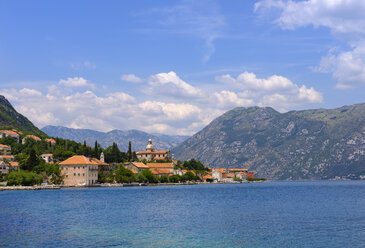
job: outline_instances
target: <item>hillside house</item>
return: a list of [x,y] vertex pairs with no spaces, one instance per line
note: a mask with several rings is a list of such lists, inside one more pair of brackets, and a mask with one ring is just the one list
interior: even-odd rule
[[9,137],[15,138],[14,139],[17,144],[18,142],[19,144],[19,134],[14,131],[10,130],[0,130],[0,138]]
[[47,163],[53,163],[53,154],[42,154],[40,157]]
[[26,140],[31,139],[38,142],[42,140],[38,137],[34,135],[26,135],[22,140],[22,144],[25,144],[26,142]]
[[13,162],[14,160],[14,156],[12,155],[0,155],[0,160],[2,161],[6,161]]
[[173,163],[148,163],[146,164],[150,170],[153,169],[162,169],[170,171],[168,172],[172,174],[174,173],[174,167]]
[[0,144],[0,154],[3,155],[10,155],[11,153],[11,147],[10,147],[7,145]]
[[56,145],[56,141],[53,139],[48,138],[44,140],[52,146],[55,146]]

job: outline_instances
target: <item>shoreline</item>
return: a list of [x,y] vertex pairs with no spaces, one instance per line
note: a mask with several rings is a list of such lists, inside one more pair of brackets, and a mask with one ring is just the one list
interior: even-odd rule
[[[156,183],[152,184],[146,183],[142,183],[120,184],[99,184],[87,186],[81,185],[83,186],[73,186],[57,185],[35,186],[2,186],[0,187],[0,191],[15,190],[47,190],[68,189],[79,189],[86,188],[111,187],[109,188],[118,187],[139,187],[160,186],[164,186],[185,185],[189,185],[210,184],[242,184],[234,182],[230,183],[226,183],[220,182],[216,183],[196,182],[194,183]],[[245,183],[252,183],[250,182],[242,182]]]

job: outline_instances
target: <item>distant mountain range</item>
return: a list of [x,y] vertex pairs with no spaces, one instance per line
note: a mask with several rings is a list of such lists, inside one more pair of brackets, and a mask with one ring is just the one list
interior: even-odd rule
[[298,111],[292,111],[285,113],[280,113],[269,107],[263,108],[258,107],[236,108],[215,119],[205,128],[173,149],[172,151],[177,159],[184,160],[195,158],[200,160],[206,165],[214,167],[239,168],[245,167],[257,172],[257,175],[271,179],[325,179],[337,176],[346,176],[350,174],[358,175],[365,175],[365,103],[327,110],[321,109]]
[[142,131],[134,130],[123,131],[119,130],[113,130],[109,132],[101,132],[88,129],[76,129],[59,126],[50,126],[50,125],[40,129],[44,132],[49,136],[56,137],[82,142],[86,141],[88,145],[93,147],[96,139],[101,146],[105,148],[109,146],[114,142],[118,143],[118,147],[123,151],[127,151],[129,142],[130,140],[132,144],[132,149],[138,151],[145,150],[146,144],[147,146],[148,139],[152,139],[154,145],[156,149],[161,150],[165,150],[170,149],[190,137],[188,136],[173,135],[151,134]]
[[0,128],[9,127],[11,127],[19,130],[19,131],[31,133],[40,136],[45,136],[45,134],[40,130],[31,122],[24,116],[17,112],[7,99],[4,96],[0,95]]

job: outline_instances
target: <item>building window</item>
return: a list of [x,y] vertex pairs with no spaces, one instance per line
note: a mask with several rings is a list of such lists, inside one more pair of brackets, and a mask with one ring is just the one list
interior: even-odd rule
[[84,172],[83,175],[84,176],[85,176]]
[[74,176],[76,176],[76,173],[74,173]]
[[68,175],[66,175],[66,178],[68,178]]
[[76,167],[73,168],[76,169]]
[[78,173],[78,176],[80,176],[80,173]]
[[80,169],[80,167],[77,168]]
[[84,165],[82,168],[84,169]]

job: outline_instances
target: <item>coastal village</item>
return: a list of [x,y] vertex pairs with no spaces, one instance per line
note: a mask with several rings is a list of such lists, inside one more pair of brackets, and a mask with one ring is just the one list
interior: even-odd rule
[[[161,151],[156,150],[151,139],[149,139],[144,151],[138,151],[134,153],[131,159],[119,163],[113,162],[107,162],[103,151],[101,151],[99,157],[77,154],[73,154],[62,160],[59,157],[55,158],[53,153],[36,154],[36,159],[41,159],[42,163],[45,168],[53,166],[58,172],[59,180],[48,180],[56,176],[54,174],[48,177],[44,173],[41,185],[76,186],[99,186],[105,184],[110,185],[119,183],[131,183],[135,181],[139,183],[189,183],[193,182],[198,183],[236,183],[254,179],[254,173],[244,168],[211,168],[204,166],[198,161],[193,160],[183,162],[175,160],[169,149]],[[33,155],[29,155],[21,162],[19,156],[12,155],[12,146],[7,144],[0,144],[0,171],[2,178],[1,184],[5,185],[12,172],[19,172],[23,170],[21,163],[25,164],[25,160]],[[49,150],[53,150],[57,143],[56,139],[50,138],[43,138],[30,134],[26,135],[15,129],[9,130],[0,130],[0,140],[4,140],[11,141],[14,147],[19,145],[34,144],[41,142],[47,146]],[[9,185],[15,185],[11,181]]]

